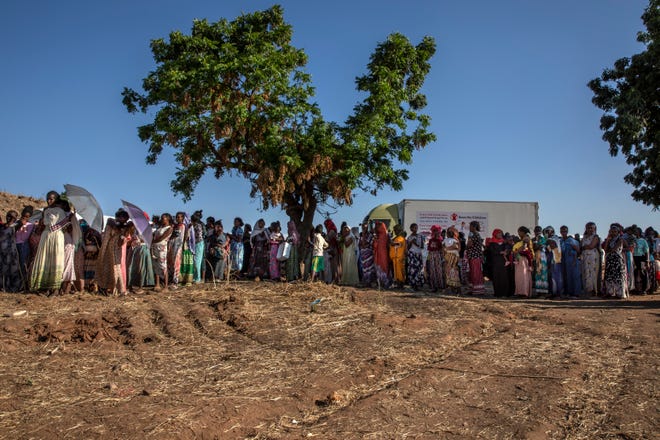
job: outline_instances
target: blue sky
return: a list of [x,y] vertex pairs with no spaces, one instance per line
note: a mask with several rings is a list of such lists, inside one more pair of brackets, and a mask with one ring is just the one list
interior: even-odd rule
[[[306,50],[318,102],[327,120],[343,122],[359,99],[353,79],[362,73],[375,46],[392,32],[402,32],[416,44],[425,34],[436,38],[437,51],[424,87],[436,142],[414,156],[409,179],[401,192],[383,191],[376,196],[356,193],[354,206],[340,208],[332,218],[356,225],[371,208],[381,203],[396,203],[405,198],[478,200],[539,201],[541,225],[567,224],[572,232],[582,232],[585,222],[595,220],[602,235],[611,221],[660,228],[660,214],[630,198],[631,187],[622,181],[629,168],[622,157],[611,158],[599,127],[600,110],[591,104],[592,93],[585,85],[618,59],[644,49],[634,38],[643,27],[640,17],[648,2],[640,0],[560,0],[545,2],[524,0],[474,1],[409,0],[405,2],[384,0],[316,2],[282,1],[286,19],[294,28],[293,44]],[[0,74],[0,143],[5,165],[0,190],[42,197],[51,189],[62,190],[65,182],[81,186],[93,192],[108,215],[114,213],[124,198],[151,213],[200,210],[229,222],[236,215],[251,223],[263,216],[267,221],[286,219],[279,209],[259,213],[259,201],[249,199],[249,185],[243,179],[204,177],[189,204],[170,193],[169,183],[176,171],[171,149],[164,152],[156,166],[145,165],[147,147],[138,140],[136,127],[146,122],[145,116],[128,114],[120,102],[123,86],[139,89],[142,80],[155,66],[149,47],[150,39],[166,37],[173,29],[188,33],[195,17],[212,21],[270,7],[271,1],[125,1],[102,2],[41,0],[34,2],[6,1],[0,7],[0,42],[3,58]]]

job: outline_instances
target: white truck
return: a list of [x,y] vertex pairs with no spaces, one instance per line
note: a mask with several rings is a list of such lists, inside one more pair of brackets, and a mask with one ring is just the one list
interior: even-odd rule
[[525,226],[532,230],[539,222],[538,209],[538,202],[484,201],[438,200],[405,199],[397,204],[384,204],[372,209],[364,221],[384,221],[390,231],[395,224],[400,224],[409,232],[411,223],[418,223],[419,233],[430,234],[431,225],[438,225],[445,229],[452,225],[467,235],[470,222],[474,220],[480,222],[482,238],[489,237],[494,229],[498,229],[515,234],[520,226]]

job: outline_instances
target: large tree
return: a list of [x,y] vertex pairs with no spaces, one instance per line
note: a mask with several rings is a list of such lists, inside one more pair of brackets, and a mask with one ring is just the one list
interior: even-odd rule
[[405,166],[411,163],[413,152],[436,139],[429,129],[430,117],[419,112],[426,106],[426,96],[419,91],[430,68],[429,61],[435,51],[435,41],[427,36],[415,47],[401,34],[393,34],[377,46],[367,66],[368,73],[356,79],[356,88],[365,96],[343,124],[325,121],[313,97],[310,75],[303,70],[308,59],[303,50],[291,46],[292,27],[284,21],[282,7],[275,6],[266,10],[242,15],[232,21],[222,19],[215,23],[199,20],[194,21],[190,36],[174,31],[165,39],[152,40],[151,48],[157,67],[142,80],[143,93],[125,87],[122,100],[129,112],[154,112],[153,122],[138,128],[139,137],[149,148],[147,163],[154,164],[166,145],[173,148],[179,166],[170,187],[186,200],[191,197],[201,177],[211,170],[217,179],[227,173],[240,175],[251,181],[251,197],[260,197],[263,209],[279,206],[306,232],[311,227],[316,208],[322,203],[351,204],[354,190],[358,189],[374,193],[386,186],[399,190],[408,176]]
[[647,32],[638,32],[637,40],[645,45],[645,50],[629,58],[622,58],[616,61],[613,68],[604,70],[600,78],[593,79],[588,84],[594,94],[592,102],[605,112],[600,121],[601,128],[604,132],[603,139],[609,143],[610,154],[615,157],[620,151],[626,158],[626,162],[633,167],[631,172],[624,177],[624,181],[634,186],[632,194],[633,199],[652,206],[656,211],[660,205],[660,20],[660,0],[651,0],[642,17]]

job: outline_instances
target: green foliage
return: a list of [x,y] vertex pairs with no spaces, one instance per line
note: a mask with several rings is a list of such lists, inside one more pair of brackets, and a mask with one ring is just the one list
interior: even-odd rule
[[626,162],[633,167],[632,171],[624,177],[624,181],[636,187],[632,193],[633,199],[652,206],[656,211],[660,205],[660,35],[660,0],[650,0],[649,5],[642,16],[647,31],[638,33],[637,40],[646,46],[644,51],[629,58],[623,58],[616,61],[613,68],[604,70],[600,78],[592,80],[588,84],[594,94],[592,102],[605,112],[601,118],[600,122],[604,140],[609,143],[609,153],[615,157],[620,151],[626,158]]
[[152,122],[138,128],[139,138],[150,146],[146,163],[155,164],[166,145],[173,148],[179,167],[171,184],[173,190],[189,200],[202,176],[212,170],[217,178],[229,173],[241,175],[251,181],[253,198],[260,195],[263,207],[282,206],[298,224],[304,214],[309,223],[317,205],[332,200],[337,204],[352,203],[352,192],[358,187],[373,193],[387,185],[400,190],[408,172],[396,165],[412,163],[412,152],[436,139],[429,131],[430,117],[419,112],[426,106],[426,97],[419,91],[430,68],[429,60],[435,51],[434,39],[427,37],[415,48],[403,35],[394,34],[378,46],[368,65],[368,73],[356,80],[358,90],[367,94],[343,126],[323,120],[316,103],[312,102],[314,92],[309,75],[304,70],[307,60],[305,53],[291,45],[292,27],[284,21],[282,7],[276,6],[264,11],[241,15],[233,21],[222,19],[216,23],[196,19],[189,36],[177,31],[170,33],[169,40],[159,39],[151,41],[151,49],[157,67],[142,82],[143,93],[127,88],[123,92],[123,102],[129,112],[155,112]]

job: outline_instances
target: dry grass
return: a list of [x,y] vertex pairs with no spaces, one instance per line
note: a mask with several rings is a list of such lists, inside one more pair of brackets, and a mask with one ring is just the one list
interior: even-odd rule
[[[657,343],[654,331],[641,335],[634,333],[644,322],[654,328],[656,320],[647,308],[560,308],[563,303],[498,301],[454,296],[414,297],[407,292],[370,291],[308,283],[233,282],[158,294],[124,298],[75,295],[65,298],[0,295],[2,310],[28,309],[26,317],[4,317],[0,327],[0,384],[0,429],[14,438],[290,438],[301,437],[336,438],[615,438],[647,438],[657,431]],[[323,298],[314,312],[311,301]]]

